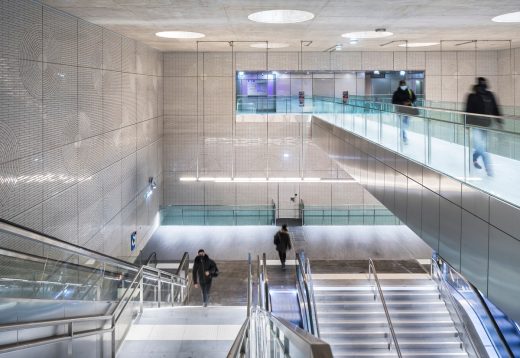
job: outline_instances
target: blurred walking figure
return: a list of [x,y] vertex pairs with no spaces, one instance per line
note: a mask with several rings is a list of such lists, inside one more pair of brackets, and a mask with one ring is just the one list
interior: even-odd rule
[[192,272],[193,276],[194,287],[198,287],[200,285],[201,291],[202,289],[203,306],[207,307],[209,300],[211,286],[212,282],[212,278],[218,276],[218,269],[216,263],[207,255],[203,249],[200,249],[197,256],[194,261]]
[[[471,132],[473,148],[473,166],[478,169],[483,169],[477,160],[481,157],[488,176],[493,176],[492,164],[487,151],[487,128],[490,127],[493,119],[501,126],[504,121],[500,118],[494,118],[483,116],[475,116],[467,115],[466,124],[471,125]],[[495,97],[491,91],[487,90],[487,80],[482,77],[477,77],[477,83],[473,88],[473,93],[469,94],[467,99],[466,112],[471,113],[496,116],[501,116]]]
[[287,229],[287,225],[283,224],[281,229],[275,234],[274,239],[274,245],[276,245],[276,249],[278,252],[280,260],[282,265],[282,269],[285,269],[286,255],[286,251],[291,249],[292,247],[289,233]]
[[401,138],[404,144],[408,144],[407,130],[409,126],[409,115],[414,115],[418,114],[417,108],[405,108],[408,107],[412,107],[417,99],[415,94],[412,90],[408,88],[405,80],[401,80],[397,89],[393,94],[392,100],[392,104],[405,107],[397,107],[396,110],[397,113],[401,113],[401,130],[400,132]]

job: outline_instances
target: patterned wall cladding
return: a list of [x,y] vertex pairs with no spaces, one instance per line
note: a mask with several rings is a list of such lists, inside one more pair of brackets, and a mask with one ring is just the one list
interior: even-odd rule
[[43,7],[43,60],[46,62],[68,65],[77,65],[78,53],[78,19],[59,11],[47,7]]
[[53,236],[65,241],[73,243],[77,243],[78,234],[77,217],[77,212],[78,208],[77,201],[77,185],[75,185],[70,188],[51,198],[43,203],[43,232],[48,235]]
[[78,20],[78,65],[88,67],[100,69],[103,63],[103,32],[101,27],[82,20]]
[[148,224],[148,214],[147,201],[143,193],[142,195],[138,195],[136,199],[137,203],[137,230],[138,238],[142,237],[145,232],[146,232]]
[[103,69],[105,69],[117,71],[121,71],[122,67],[122,39],[121,35],[105,29],[103,29]]
[[35,180],[41,178],[43,169],[42,166],[42,155],[34,155],[0,164],[0,171],[2,179],[0,182],[0,217],[9,219],[37,205],[43,201],[42,194],[44,180]]
[[138,191],[141,191],[148,187],[148,179],[151,175],[150,174],[148,158],[148,147],[138,150],[136,154],[137,155],[136,159],[137,165],[137,187]]
[[122,76],[122,126],[125,126],[136,123],[137,103],[137,75],[128,73],[123,73]]
[[0,2],[0,32],[2,35],[0,38],[0,55],[5,56],[31,60],[42,60],[42,7],[34,2],[26,1],[4,0]]
[[134,40],[123,37],[122,40],[122,71],[129,73],[136,73],[136,43]]
[[121,127],[122,119],[122,76],[121,72],[103,70],[103,115],[104,131],[118,129]]
[[0,96],[0,162],[4,162],[40,152],[42,143],[42,132],[35,127],[41,129],[42,122],[41,95],[42,80],[41,63],[23,60],[18,60],[14,58],[5,57],[0,59]]
[[78,147],[74,144],[70,144],[60,147],[44,152],[43,157],[43,172],[50,178],[44,187],[44,200],[54,196],[73,185],[77,182],[78,178],[79,165],[78,160]]
[[135,153],[136,149],[137,134],[136,130],[137,126],[135,125],[132,125],[121,128],[121,156],[124,158],[130,154]]
[[[136,124],[137,97],[136,60],[136,42],[36,2],[27,0],[1,0],[0,5],[0,46],[0,212],[0,217],[20,223],[66,240],[100,250],[110,250],[109,254],[123,255],[122,241],[117,233],[114,247],[105,244],[115,235],[107,234],[108,227],[121,232],[123,200],[134,217],[126,224],[128,229],[136,230],[136,198],[143,195],[137,187],[137,148],[138,136]],[[139,138],[143,168],[141,176],[146,179],[142,184],[146,187],[148,176],[160,177],[157,154],[163,150],[158,143],[160,133],[157,127],[159,111],[159,94],[162,83],[157,77],[162,75],[162,54],[139,43],[140,69],[145,80],[139,105],[143,108]],[[156,215],[158,199],[145,205],[146,213],[141,235],[145,237],[152,226],[148,219]],[[59,253],[52,251],[51,255],[59,258]]]
[[110,132],[106,132],[103,136],[104,150],[103,154],[104,162],[104,167],[109,166],[116,162],[117,162],[121,159],[122,141],[123,143],[122,134],[122,130],[118,129]]
[[126,157],[121,161],[122,169],[122,205],[125,206],[132,200],[135,198],[135,194],[137,191],[137,167],[136,156],[135,152],[130,155]]
[[164,53],[164,76],[197,76],[197,55],[194,51],[189,53]]
[[131,233],[137,230],[137,208],[136,206],[137,200],[135,197],[131,202],[124,207],[121,212],[121,224],[120,228],[121,238],[121,245],[120,243],[121,251],[121,256],[131,256],[130,247],[130,237]]
[[78,68],[78,110],[79,132],[80,138],[87,138],[98,135],[103,133],[103,82],[102,71],[98,69]]
[[[32,208],[18,215],[11,219],[11,221],[17,224],[36,231],[42,231],[43,227],[43,208],[42,204],[38,204]],[[35,243],[31,241],[32,245]]]
[[79,216],[78,220],[79,228],[79,244],[82,245],[86,242],[103,227],[103,176],[101,172],[92,176],[78,184],[78,210]]
[[48,149],[74,142],[78,139],[79,132],[79,128],[77,108],[77,71],[76,67],[46,63],[43,67],[43,149]]
[[116,214],[120,212],[121,208],[121,162],[118,162],[107,168],[102,172],[103,178],[103,202],[104,222],[106,223],[110,221]]
[[79,176],[84,178],[92,175],[100,171],[104,166],[104,161],[100,159],[104,157],[104,145],[103,136],[94,136],[96,137],[89,138],[80,142],[76,142],[74,145],[78,147]]

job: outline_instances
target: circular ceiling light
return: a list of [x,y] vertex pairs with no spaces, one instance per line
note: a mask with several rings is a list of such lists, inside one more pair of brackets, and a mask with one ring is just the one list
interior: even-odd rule
[[306,11],[296,10],[267,10],[253,13],[248,16],[249,20],[262,23],[281,24],[297,23],[306,21],[310,20],[314,18],[314,14]]
[[428,43],[415,43],[411,42],[413,43],[401,44],[397,46],[402,47],[406,47],[410,48],[417,47],[425,47],[438,45],[440,44],[436,42]]
[[177,31],[163,31],[161,32],[157,32],[155,35],[159,37],[165,38],[182,39],[192,39],[205,37],[205,34],[195,32]]
[[266,42],[262,42],[260,43],[256,43],[250,44],[250,47],[257,48],[265,49],[268,48],[270,49],[281,48],[289,47],[290,45],[287,43],[278,43],[272,42],[264,43]]
[[493,19],[492,17],[492,21],[497,22],[520,22],[520,12],[511,12],[513,13],[508,13],[494,17]]
[[392,32],[384,31],[362,31],[360,32],[354,32],[342,34],[341,36],[346,38],[357,39],[368,39],[381,38],[391,36],[394,34]]

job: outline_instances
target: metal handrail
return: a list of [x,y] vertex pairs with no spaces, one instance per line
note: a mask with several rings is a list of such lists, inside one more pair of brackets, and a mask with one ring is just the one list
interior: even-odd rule
[[317,307],[315,299],[313,283],[312,274],[310,266],[310,261],[308,257],[306,260],[306,273],[307,279],[310,284],[309,283],[310,292],[310,296],[312,300],[312,308],[313,320],[315,324],[315,336],[320,337],[319,323],[317,317]]
[[[304,353],[306,357],[325,358],[333,358],[330,345],[327,343],[283,319],[274,317],[271,313],[258,306],[259,301],[255,308],[252,305],[252,265],[251,256],[249,253],[248,260],[248,304],[247,309],[249,313],[241,327],[239,332],[231,347],[227,356],[229,358],[242,357],[246,357],[247,353],[251,351],[250,347],[252,340],[250,335],[266,334],[265,329],[271,330],[270,334],[274,334],[274,340],[283,347],[284,351],[286,357],[290,357],[290,344],[294,345],[298,351]],[[269,323],[266,325],[262,325],[261,320],[265,318]],[[260,266],[256,277],[261,280]],[[262,284],[259,280],[258,285]],[[258,339],[254,342],[259,343]],[[258,265],[260,264],[260,260],[258,260]],[[283,340],[280,338],[283,334]]]
[[[369,260],[369,282],[371,285],[371,278],[373,273],[374,279],[385,314],[389,328],[396,351],[399,358],[402,358],[402,356],[396,335],[391,319],[382,290],[373,261],[370,257]],[[388,348],[391,349],[391,342],[389,342]],[[376,297],[374,292],[374,299]]]
[[262,283],[264,287],[264,293],[265,297],[263,297],[265,301],[263,306],[262,306],[266,311],[270,312],[272,308],[271,306],[270,297],[269,283],[267,271],[267,264],[266,253],[263,253],[262,277]]
[[309,326],[305,328],[312,334],[317,335],[315,328],[312,312],[311,303],[310,290],[306,275],[306,273],[303,256],[303,251],[296,252],[296,258],[298,263],[297,277],[298,283],[303,285],[303,292],[300,293],[305,296],[302,299],[303,303],[303,307],[308,324]]
[[495,318],[491,312],[488,305],[478,291],[475,286],[468,281],[466,281],[475,293],[479,300],[481,304],[484,308],[488,317],[490,318],[492,324],[507,352],[510,358],[514,358],[514,354],[511,348],[502,331],[498,325]]
[[112,264],[116,266],[122,267],[130,271],[136,272],[139,270],[138,266],[116,258],[70,243],[48,235],[43,234],[33,230],[8,221],[0,218],[0,231],[6,233],[14,235],[19,237],[51,246],[76,254],[94,259],[103,262]]
[[[514,354],[508,342],[498,324],[488,305],[476,287],[462,276],[459,276],[468,287],[470,287],[478,298],[485,311],[498,335],[502,343],[506,349],[510,357],[513,358]],[[439,269],[437,259],[441,257],[436,254],[435,252],[431,259],[431,276],[433,276],[433,267],[436,267],[436,269]],[[443,262],[446,265],[454,271],[456,271],[450,264],[441,258]],[[445,280],[444,276],[440,274],[440,279]],[[445,282],[449,285],[452,285],[448,282]]]
[[[450,293],[448,285],[435,261],[433,257],[431,259],[431,266],[432,278],[438,277],[438,283],[440,294],[445,297],[446,297],[450,304],[454,309],[457,318],[463,330],[462,332],[455,323],[455,326],[462,341],[464,336],[468,337],[468,340],[473,350],[478,357],[480,357],[479,351],[477,348],[472,336],[468,331],[465,320],[463,318],[463,314],[459,306],[456,302],[452,294]],[[512,354],[511,357],[515,357]]]

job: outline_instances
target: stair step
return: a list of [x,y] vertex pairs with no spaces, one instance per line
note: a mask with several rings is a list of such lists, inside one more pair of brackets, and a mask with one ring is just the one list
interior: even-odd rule
[[[433,337],[438,340],[444,338],[446,339],[457,338],[459,333],[455,330],[429,331],[414,330],[412,331],[404,331],[396,332],[397,338],[408,339],[420,339],[431,338]],[[369,337],[373,336],[382,337],[389,334],[389,330],[363,331],[358,330],[354,331],[344,330],[326,330],[320,329],[320,336],[333,338],[336,337],[344,339],[356,339],[361,336],[364,337]]]

